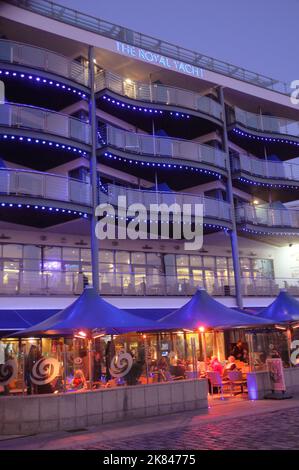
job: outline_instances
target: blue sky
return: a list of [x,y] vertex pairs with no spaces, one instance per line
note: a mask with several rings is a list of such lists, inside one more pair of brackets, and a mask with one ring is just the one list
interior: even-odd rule
[[299,78],[299,62],[298,58],[299,34],[299,0],[146,0],[88,0],[84,2],[77,0],[56,0],[58,3],[144,33],[160,38],[214,57],[284,81],[291,81]]

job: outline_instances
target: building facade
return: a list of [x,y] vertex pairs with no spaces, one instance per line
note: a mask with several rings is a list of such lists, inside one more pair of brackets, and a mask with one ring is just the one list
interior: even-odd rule
[[[119,307],[138,310],[173,309],[180,306],[201,286],[228,306],[256,308],[267,306],[282,288],[287,288],[291,294],[299,296],[299,168],[298,164],[299,128],[299,109],[291,102],[289,86],[266,77],[46,1],[15,1],[1,2],[0,77],[5,86],[5,101],[0,107],[0,295],[3,310],[58,310],[71,303],[87,283],[94,284],[102,295]],[[118,195],[125,195],[130,203],[202,203],[204,210],[204,243],[199,251],[184,250],[184,240],[97,240],[94,231],[96,222],[95,207],[102,201],[116,205]]]

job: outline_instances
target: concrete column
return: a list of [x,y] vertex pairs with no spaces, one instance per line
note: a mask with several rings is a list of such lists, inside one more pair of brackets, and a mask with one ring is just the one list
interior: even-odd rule
[[224,98],[223,87],[219,87],[219,94],[220,102],[222,106],[223,122],[223,136],[224,150],[226,154],[227,183],[227,198],[231,208],[231,215],[232,229],[230,232],[230,238],[231,242],[232,254],[234,273],[235,284],[236,290],[236,298],[237,304],[239,308],[243,308],[241,277],[239,255],[238,240],[236,224],[235,211],[233,193],[232,179],[231,172],[231,165],[229,151],[227,125],[225,105]]
[[94,55],[94,48],[89,45],[89,84],[90,88],[89,111],[89,120],[91,128],[91,143],[90,166],[90,177],[92,193],[92,210],[90,230],[91,250],[92,274],[92,283],[95,290],[99,293],[99,257],[98,253],[99,245],[95,231],[97,220],[95,214],[95,210],[98,204],[97,170],[97,158],[96,154],[97,144],[97,127],[96,114],[95,91]]

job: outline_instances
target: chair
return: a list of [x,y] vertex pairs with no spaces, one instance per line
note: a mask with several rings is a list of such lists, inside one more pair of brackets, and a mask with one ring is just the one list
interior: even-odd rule
[[219,372],[209,371],[207,373],[207,377],[210,382],[211,386],[211,394],[213,398],[214,388],[217,388],[218,392],[218,394],[220,389],[221,396],[223,399],[223,395],[224,387],[228,385],[228,383],[224,383]]
[[235,386],[240,387],[240,392],[237,392],[243,394],[245,383],[246,385],[246,380],[243,379],[243,376],[241,371],[237,371],[233,370],[235,371],[229,371],[228,374],[229,383],[231,388],[231,394],[233,395],[234,390]]

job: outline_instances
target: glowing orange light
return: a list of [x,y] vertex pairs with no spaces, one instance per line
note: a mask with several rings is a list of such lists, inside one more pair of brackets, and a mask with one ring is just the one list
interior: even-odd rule
[[85,332],[83,331],[79,331],[78,334],[79,336],[86,337],[87,336]]
[[205,330],[206,329],[202,326],[201,325],[198,329],[202,334]]
[[146,339],[146,335],[144,333],[143,338]]

